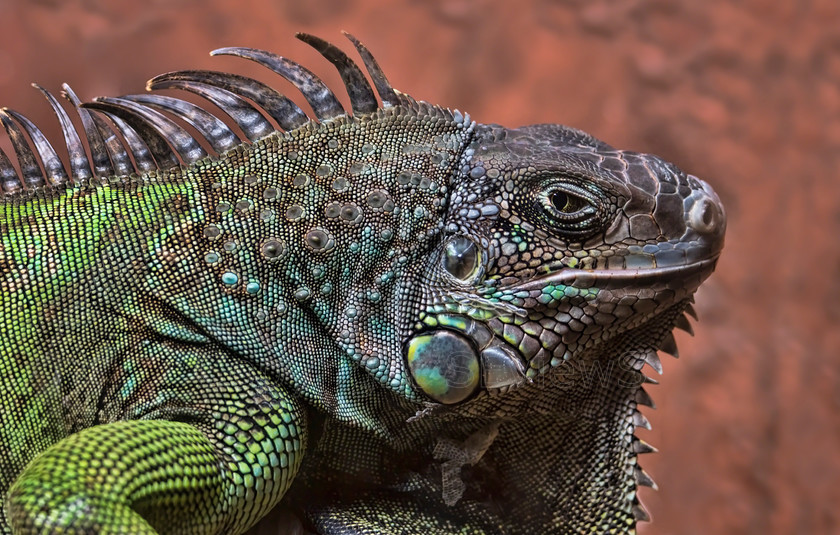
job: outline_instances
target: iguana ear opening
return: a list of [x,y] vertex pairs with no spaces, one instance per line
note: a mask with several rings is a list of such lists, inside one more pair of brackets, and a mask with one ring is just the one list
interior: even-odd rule
[[441,264],[445,271],[457,279],[464,282],[471,282],[481,273],[481,257],[479,248],[473,241],[463,236],[455,236],[448,240],[444,247],[443,258]]

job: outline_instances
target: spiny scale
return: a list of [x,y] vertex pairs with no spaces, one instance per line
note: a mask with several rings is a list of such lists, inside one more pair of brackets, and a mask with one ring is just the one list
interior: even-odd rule
[[[100,97],[84,105],[66,83],[62,93],[79,115],[83,131],[78,133],[69,116],[52,94],[41,86],[34,86],[45,95],[60,123],[69,157],[69,172],[40,129],[20,113],[4,108],[0,112],[0,121],[10,137],[20,169],[20,175],[6,154],[0,151],[0,186],[4,194],[84,184],[94,177],[121,176],[188,165],[208,156],[200,141],[169,116],[174,117],[193,127],[217,155],[232,149],[243,141],[219,117],[192,103],[172,97],[157,95],[132,95],[124,97]],[[179,89],[198,94],[218,107],[233,120],[251,143],[277,130],[291,131],[302,126],[311,120],[294,102],[267,85],[247,77],[228,73],[194,70],[173,72],[157,76],[148,82],[147,89]],[[317,120],[322,122],[347,115],[333,92],[313,73],[295,62],[269,52],[248,48],[232,47],[214,50],[211,55],[233,55],[255,61],[276,72],[296,86],[313,110]],[[320,38],[300,33],[296,37],[316,49],[335,66],[342,78],[355,116],[373,113],[379,106],[372,88],[361,69],[341,50]],[[368,50],[356,38],[344,33],[357,49],[385,107],[401,100],[413,105],[411,100],[397,93],[390,85]],[[279,128],[275,128],[263,114],[275,121]]]
[[643,440],[637,437],[633,437],[633,444],[634,452],[638,454],[656,453],[658,450],[653,446],[649,444]]
[[632,511],[635,519],[638,521],[649,522],[650,520],[650,516],[649,514],[642,504],[637,502],[633,507]]
[[161,89],[173,87],[172,83],[184,82],[202,85],[207,85],[223,89],[239,96],[247,98],[258,104],[261,110],[268,114],[284,130],[292,130],[308,122],[308,118],[300,108],[292,101],[267,85],[245,76],[211,71],[192,70],[162,74],[150,80],[147,87],[154,89]]
[[645,472],[642,468],[637,465],[634,470],[634,476],[638,485],[646,486],[655,490],[659,489],[655,482],[650,475]]
[[75,180],[84,181],[89,179],[93,176],[85,153],[84,146],[68,114],[53,95],[44,88],[37,84],[31,84],[37,89],[42,92],[58,118],[61,126],[69,156],[71,175]]
[[36,160],[34,153],[26,141],[20,128],[17,123],[13,121],[12,111],[7,108],[0,109],[0,119],[10,138],[19,163],[23,180],[14,185],[15,189],[25,188],[30,189],[42,187],[45,185],[45,179]]
[[[362,58],[367,70],[373,81],[378,94],[384,105],[388,106],[392,104],[397,100],[397,93],[392,87],[385,76],[384,73],[371,53],[359,40],[347,32],[342,32],[353,44]],[[306,34],[297,34],[298,38]]]
[[686,306],[685,310],[687,314],[691,316],[694,320],[698,320],[698,316],[692,304],[690,303]]
[[688,320],[686,316],[681,314],[681,315],[677,316],[675,323],[675,327],[680,329],[689,334],[693,336],[694,332],[689,320]]
[[0,149],[0,187],[2,187],[2,191],[7,194],[15,193],[21,189],[20,181],[16,171],[8,157],[2,149]]
[[117,115],[108,115],[111,120],[125,140],[125,147],[121,143],[120,139],[106,121],[98,115],[93,115],[94,121],[105,140],[105,144],[116,172],[119,176],[133,173],[131,160],[125,148],[130,148],[138,172],[144,173],[156,169],[156,164],[149,149],[136,132],[124,121]]
[[656,351],[652,350],[647,352],[643,357],[646,363],[650,365],[659,375],[662,375],[663,369],[660,359]]
[[635,400],[638,404],[650,407],[651,408],[656,408],[655,404],[650,396],[641,385],[636,391]]
[[[65,83],[62,86],[62,96],[68,100],[76,110],[81,120],[93,163],[93,173],[99,177],[106,177],[114,174],[114,169],[112,166],[108,151],[100,129],[94,121],[94,115],[88,110],[81,107],[81,101],[69,85]],[[82,177],[73,173],[73,180],[83,181]],[[81,165],[87,165],[87,161],[83,161]],[[82,146],[82,157],[84,155]],[[76,131],[71,126],[68,127]]]
[[117,117],[123,120],[139,135],[143,142],[150,150],[159,168],[165,169],[177,166],[179,162],[170,145],[176,148],[182,160],[189,164],[196,160],[189,158],[189,151],[185,147],[186,143],[185,137],[198,144],[188,133],[153,110],[144,109],[143,107],[118,98],[102,98],[98,97],[91,103],[84,104],[88,108],[102,111],[110,117]]
[[652,429],[651,425],[645,416],[637,410],[632,413],[633,425],[638,428],[640,427],[648,430]]
[[258,63],[272,70],[296,86],[313,109],[319,121],[323,121],[344,115],[344,110],[333,93],[329,89],[316,75],[298,64],[281,56],[262,50],[238,47],[230,47],[213,50],[210,55],[232,55],[248,59]]
[[669,331],[665,336],[660,344],[659,349],[671,355],[676,358],[679,358],[679,354],[675,339],[672,332]]
[[204,138],[208,140],[214,151],[220,154],[243,142],[223,121],[196,105],[186,101],[162,95],[151,95],[142,94],[125,96],[121,98],[162,111],[170,113],[186,122],[201,133]]
[[299,33],[295,36],[316,49],[326,58],[334,64],[348,90],[354,116],[375,112],[378,106],[376,98],[361,69],[339,48],[317,37],[306,34]]
[[235,93],[226,89],[214,86],[202,81],[195,81],[185,78],[175,78],[168,75],[162,75],[149,80],[146,90],[178,89],[194,93],[206,99],[218,107],[230,117],[245,134],[248,139],[253,142],[271,133],[274,129],[270,122],[253,106]]
[[61,161],[53,148],[42,132],[26,117],[12,110],[7,110],[8,114],[12,116],[24,129],[31,140],[41,158],[46,175],[47,182],[52,185],[57,186],[65,184],[68,180],[68,176]]

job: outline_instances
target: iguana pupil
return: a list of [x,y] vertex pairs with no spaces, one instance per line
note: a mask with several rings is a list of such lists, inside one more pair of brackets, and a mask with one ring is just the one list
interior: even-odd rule
[[555,209],[561,212],[567,213],[571,213],[575,211],[579,208],[579,203],[572,200],[575,198],[561,191],[555,191],[550,198],[551,202]]

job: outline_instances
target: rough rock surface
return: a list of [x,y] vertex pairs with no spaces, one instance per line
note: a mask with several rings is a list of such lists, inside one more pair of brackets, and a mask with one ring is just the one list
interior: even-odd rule
[[0,103],[26,113],[57,140],[58,130],[46,104],[27,84],[33,80],[54,90],[67,80],[83,98],[137,92],[151,75],[180,68],[228,68],[234,61],[242,73],[264,73],[230,58],[209,58],[205,52],[223,45],[255,46],[281,52],[317,69],[330,84],[339,82],[317,53],[292,39],[293,31],[307,31],[338,42],[340,28],[354,32],[374,51],[395,86],[419,98],[469,111],[476,120],[513,126],[536,122],[562,122],[588,131],[617,146],[656,153],[711,182],[729,210],[728,244],[716,273],[698,294],[697,339],[679,336],[683,361],[666,360],[662,385],[651,390],[660,409],[647,413],[655,428],[643,437],[661,449],[644,464],[662,490],[641,492],[655,522],[640,529],[643,534],[827,534],[840,532],[840,510],[836,507],[840,477],[840,162],[840,6],[835,0],[802,2],[746,1],[585,0],[509,2],[482,0],[376,2],[372,0],[255,1],[194,0],[137,2],[4,0],[0,5]]

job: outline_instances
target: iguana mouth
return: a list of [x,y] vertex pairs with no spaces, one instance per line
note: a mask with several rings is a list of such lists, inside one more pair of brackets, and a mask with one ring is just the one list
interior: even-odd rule
[[541,290],[549,285],[561,285],[579,288],[588,288],[597,284],[601,286],[604,282],[617,283],[623,288],[632,283],[647,284],[658,281],[683,280],[688,281],[692,276],[700,275],[696,282],[698,286],[715,268],[719,255],[711,258],[687,264],[663,267],[623,269],[614,270],[606,269],[596,269],[590,270],[571,268],[566,268],[557,272],[530,280],[524,283],[508,287],[520,291],[528,291]]

